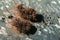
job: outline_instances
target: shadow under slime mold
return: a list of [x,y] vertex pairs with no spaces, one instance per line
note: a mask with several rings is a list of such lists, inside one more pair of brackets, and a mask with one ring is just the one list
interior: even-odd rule
[[23,7],[23,5],[22,4],[18,4],[17,6],[16,4],[15,11],[14,15],[17,17],[19,16],[23,18],[32,22],[42,22],[44,19],[43,15],[39,14],[37,14],[35,10],[31,8],[27,7]]

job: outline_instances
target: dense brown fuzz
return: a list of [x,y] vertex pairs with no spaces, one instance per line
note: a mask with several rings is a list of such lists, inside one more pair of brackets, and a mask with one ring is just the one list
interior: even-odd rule
[[12,29],[19,33],[28,34],[26,35],[34,34],[35,33],[37,29],[36,30],[35,26],[32,25],[29,21],[17,18],[12,18],[10,22],[9,23],[11,26],[12,27],[17,29]]
[[23,7],[22,3],[21,5],[17,5],[15,8],[14,15],[17,17],[21,17],[32,22],[39,22],[43,21],[44,17],[40,14],[36,14],[36,11],[34,9],[27,7]]
[[40,14],[36,14],[36,11],[34,9],[27,7],[23,7],[23,5],[21,4],[18,5],[17,4],[14,10],[14,11],[13,15],[15,16],[10,16],[7,18],[10,18],[10,20],[8,24],[10,24],[10,27],[12,27],[12,29],[19,33],[22,33],[27,35],[34,34],[37,30],[37,28],[31,24],[34,22],[39,22],[43,21],[44,17]]

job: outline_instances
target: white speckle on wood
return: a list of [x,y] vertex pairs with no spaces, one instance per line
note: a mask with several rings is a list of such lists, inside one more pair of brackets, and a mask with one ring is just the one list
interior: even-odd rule
[[6,8],[9,8],[8,4],[7,6],[6,4]]
[[58,4],[54,1],[53,1],[50,3],[56,4]]
[[31,39],[27,37],[26,40],[33,40]]
[[60,18],[58,18],[58,21],[60,25]]
[[42,0],[37,0],[40,1]]
[[60,3],[60,0],[57,2]]
[[41,31],[38,31],[38,35],[41,35]]
[[1,27],[2,30],[6,30],[5,27]]
[[46,29],[42,29],[46,32],[49,30]]
[[54,25],[58,28],[60,28],[60,26],[57,24]]
[[0,9],[3,10],[3,8],[4,10],[3,5]]
[[0,32],[0,34],[5,35],[7,35],[6,29],[3,27],[1,27]]

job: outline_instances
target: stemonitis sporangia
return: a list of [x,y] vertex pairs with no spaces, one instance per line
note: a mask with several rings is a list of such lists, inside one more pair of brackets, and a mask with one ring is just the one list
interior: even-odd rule
[[17,4],[19,5],[16,5],[13,12],[15,12],[13,14],[14,16],[13,17],[11,16],[7,17],[10,18],[9,24],[12,28],[14,30],[19,33],[26,34],[27,35],[34,34],[37,30],[37,28],[31,24],[35,22],[36,24],[36,22],[40,22],[43,21],[44,17],[40,14],[37,14],[35,10],[31,8],[27,7],[23,7],[23,5],[21,4]]

